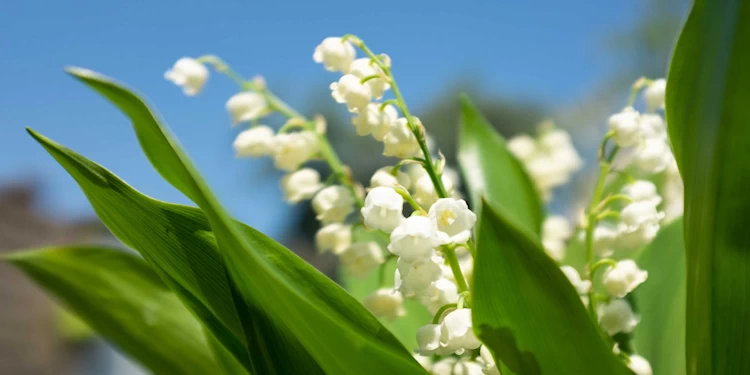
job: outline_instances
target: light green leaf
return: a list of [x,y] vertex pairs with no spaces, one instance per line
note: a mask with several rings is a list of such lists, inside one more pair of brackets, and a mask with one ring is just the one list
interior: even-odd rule
[[750,209],[750,196],[747,189],[750,184],[750,76],[750,0],[720,1],[696,0],[676,46],[668,75],[666,110],[670,137],[685,186],[685,241],[687,256],[687,355],[687,370],[689,374],[711,375],[750,374],[750,271],[750,237],[747,230],[747,220]]
[[145,262],[133,255],[113,249],[89,247],[62,247],[20,252],[2,257],[19,268],[43,288],[60,300],[73,312],[109,341],[156,374],[215,374],[219,372],[197,321]]
[[[350,374],[353,368],[364,374],[403,373],[425,373],[421,367],[390,332],[384,327],[350,295],[319,272],[271,239],[249,227],[244,227],[233,221],[208,188],[177,143],[138,97],[107,78],[87,70],[71,69],[70,73],[106,97],[130,117],[142,148],[158,172],[169,182],[198,204],[208,218],[235,289],[233,294],[242,319],[243,305],[262,308],[267,318],[290,332],[317,362],[326,374]],[[243,320],[243,329],[251,329],[261,322]],[[268,349],[272,353],[281,352],[282,346]]]
[[685,353],[685,315],[686,293],[686,267],[683,234],[683,220],[677,220],[662,228],[654,241],[645,248],[636,258],[638,265],[649,273],[648,280],[634,291],[636,305],[641,319],[632,336],[636,352],[648,359],[655,374],[686,374]]
[[505,140],[479,112],[466,95],[461,97],[461,124],[459,138],[458,160],[468,187],[472,206],[477,207],[481,197],[505,210],[517,220],[535,233],[539,235],[544,214],[541,201],[534,185],[520,162],[507,150]]
[[516,374],[530,375],[549,374],[561,375],[599,374],[618,375],[631,374],[621,361],[612,354],[612,348],[607,346],[600,336],[572,285],[551,259],[543,251],[541,245],[530,231],[517,223],[506,212],[499,212],[491,205],[482,204],[478,226],[477,255],[475,266],[472,299],[474,329],[481,341],[486,344],[496,358]]

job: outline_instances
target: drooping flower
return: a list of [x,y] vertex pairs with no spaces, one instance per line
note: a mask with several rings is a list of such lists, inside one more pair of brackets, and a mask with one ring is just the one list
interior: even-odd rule
[[419,155],[421,151],[419,144],[415,136],[409,127],[406,118],[398,118],[392,125],[383,138],[384,148],[383,156],[394,156],[403,159]]
[[456,303],[458,300],[458,292],[456,284],[452,281],[444,277],[443,277],[433,282],[429,287],[428,293],[421,298],[420,301],[427,309],[431,314],[435,314],[441,307],[447,304]]
[[652,369],[649,363],[646,359],[639,355],[631,354],[628,361],[628,368],[636,374],[634,375],[653,375]]
[[448,357],[438,360],[440,361],[435,362],[431,369],[431,375],[486,375],[483,371],[483,365],[468,357],[457,358],[455,357]]
[[644,98],[646,102],[647,107],[649,111],[653,111],[657,109],[664,108],[665,102],[666,87],[667,83],[665,79],[657,79],[650,83],[644,91]]
[[315,49],[313,56],[313,60],[318,63],[322,63],[327,71],[339,71],[343,73],[348,73],[354,60],[356,52],[353,46],[350,42],[346,41],[339,37],[327,37]]
[[462,354],[466,350],[473,350],[479,348],[481,343],[476,337],[473,331],[473,327],[470,309],[465,308],[454,310],[446,315],[441,324],[441,335],[440,339],[441,345],[445,346],[450,351],[456,354]]
[[641,130],[645,139],[659,139],[663,141],[668,141],[668,136],[665,122],[661,116],[656,114],[643,114],[640,116],[641,126]]
[[449,353],[438,353],[441,348],[440,340],[441,332],[441,324],[428,324],[419,328],[416,333],[416,338],[418,346],[417,351],[420,354],[424,356],[429,356],[435,354],[444,355]]
[[274,149],[274,131],[270,127],[263,125],[259,125],[246,130],[245,130],[238,134],[233,144],[235,150],[235,154],[239,157],[256,157],[270,155]]
[[337,103],[345,103],[350,112],[357,113],[364,111],[369,103],[372,96],[369,86],[361,83],[359,78],[351,74],[346,74],[340,78],[337,82],[331,83],[330,88],[332,92],[332,96]]
[[[429,209],[439,198],[434,185],[429,175],[425,174],[414,183],[414,196],[417,203],[425,209]],[[447,194],[451,195],[454,189],[452,180],[444,174],[441,178],[442,182]]]
[[355,200],[350,190],[344,186],[338,185],[333,185],[323,189],[316,194],[312,201],[312,206],[317,215],[317,219],[325,224],[337,222],[342,222],[354,209]]
[[463,199],[441,198],[429,207],[428,217],[437,225],[437,230],[450,238],[450,243],[459,244],[466,243],[471,236],[471,231],[476,221],[476,216],[468,207],[467,203]]
[[439,237],[435,223],[426,217],[422,216],[412,216],[402,221],[392,232],[390,238],[390,243],[388,246],[388,250],[405,262],[412,263],[429,258],[433,253],[434,248],[444,243],[444,240]]
[[611,116],[608,121],[610,130],[613,134],[612,138],[619,147],[629,147],[637,145],[641,139],[642,135],[640,117],[639,113],[631,107],[625,107],[622,111]]
[[299,132],[278,134],[274,139],[274,149],[273,154],[276,167],[286,171],[293,171],[299,168],[299,166],[313,158],[319,151],[320,147],[316,134],[311,131],[303,131]]
[[244,122],[248,122],[259,118],[267,112],[267,104],[263,95],[253,92],[241,92],[234,95],[226,102],[226,108],[230,115],[233,124],[238,124]]
[[173,67],[165,72],[164,78],[183,88],[184,95],[192,96],[198,94],[202,89],[209,76],[209,71],[203,64],[192,58],[188,57],[183,57],[176,61]]
[[364,206],[361,210],[364,220],[365,225],[369,228],[382,230],[387,233],[391,233],[404,219],[402,211],[403,211],[404,198],[396,192],[393,188],[387,187],[376,187],[367,194],[365,201]]
[[641,172],[652,174],[661,172],[665,170],[673,160],[673,154],[668,144],[663,140],[656,138],[651,138],[643,141],[635,154],[634,162]]
[[434,282],[440,280],[442,273],[439,263],[442,259],[436,256],[432,256],[413,262],[408,262],[401,258],[397,261],[397,269],[395,273],[395,288],[401,292],[405,297],[414,297],[423,298],[429,296],[431,292],[431,287]]
[[579,295],[584,295],[588,293],[591,289],[592,283],[588,280],[582,280],[578,272],[575,268],[565,265],[560,267],[561,270],[565,275],[574,287]]
[[400,292],[387,288],[381,288],[372,293],[363,300],[363,305],[377,317],[385,318],[389,320],[393,320],[398,317],[404,316],[406,312],[403,306],[404,299]]
[[320,182],[320,175],[316,170],[309,168],[304,168],[288,174],[281,179],[281,185],[285,195],[285,199],[289,202],[296,203],[303,200],[312,198],[324,185]]
[[371,134],[376,140],[383,141],[385,136],[398,119],[398,113],[394,106],[388,104],[381,111],[379,103],[371,103],[367,105],[365,110],[361,111],[352,119],[357,135],[364,136]]
[[379,99],[382,97],[384,92],[390,88],[390,85],[387,80],[386,77],[379,67],[369,58],[362,58],[352,61],[350,73],[361,79],[371,76],[379,75],[378,78],[369,79],[365,84],[370,88],[371,93],[374,98]]
[[381,187],[387,187],[392,188],[397,184],[402,186],[407,189],[410,187],[410,183],[409,176],[405,173],[399,170],[396,172],[396,176],[392,174],[393,166],[387,166],[379,169],[374,173],[370,180],[370,188]]
[[599,310],[598,314],[599,318],[599,323],[603,330],[611,336],[620,332],[625,333],[630,333],[635,327],[638,324],[639,320],[634,314],[631,307],[628,302],[622,299],[614,299],[606,304],[599,305]]
[[335,254],[339,254],[346,250],[350,246],[352,239],[352,229],[350,225],[338,223],[333,223],[324,226],[317,231],[315,238],[316,246],[319,252],[331,251]]
[[631,292],[648,278],[648,272],[640,269],[634,261],[630,259],[626,259],[617,262],[616,266],[607,270],[604,274],[603,283],[609,294],[620,299]]
[[658,212],[656,206],[651,201],[641,201],[629,204],[622,210],[620,215],[622,220],[618,229],[618,233],[617,244],[621,247],[630,249],[639,247],[648,243],[655,237],[660,227],[659,221],[664,218],[664,213]]
[[662,199],[658,194],[656,185],[650,181],[646,180],[637,180],[623,187],[622,192],[630,197],[635,202],[647,201],[656,206],[661,203]]
[[357,277],[364,277],[373,269],[384,262],[384,258],[381,249],[377,243],[373,241],[367,242],[357,242],[353,243],[344,251],[340,254],[339,259],[346,269],[353,275]]

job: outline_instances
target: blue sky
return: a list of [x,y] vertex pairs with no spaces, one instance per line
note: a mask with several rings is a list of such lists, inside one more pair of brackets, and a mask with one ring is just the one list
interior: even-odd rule
[[0,15],[0,183],[21,178],[36,178],[44,189],[44,209],[54,215],[72,217],[93,212],[72,179],[23,131],[27,125],[110,169],[142,192],[166,201],[188,203],[187,199],[159,178],[142,155],[127,120],[102,99],[63,73],[65,65],[79,65],[110,75],[143,93],[169,124],[220,198],[240,220],[278,237],[287,207],[280,199],[276,178],[268,178],[268,160],[234,159],[231,144],[236,129],[231,128],[223,105],[235,88],[227,79],[213,75],[201,96],[189,98],[161,77],[177,58],[211,53],[220,55],[246,76],[260,74],[293,105],[304,103],[312,88],[326,85],[336,77],[311,60],[313,48],[326,36],[354,33],[364,39],[375,51],[388,53],[393,59],[394,71],[408,102],[417,112],[456,76],[480,77],[488,91],[524,98],[561,108],[585,96],[617,66],[603,49],[606,34],[628,27],[638,16],[638,2],[554,1],[423,1],[375,2],[299,1],[66,1],[62,2],[5,0]]

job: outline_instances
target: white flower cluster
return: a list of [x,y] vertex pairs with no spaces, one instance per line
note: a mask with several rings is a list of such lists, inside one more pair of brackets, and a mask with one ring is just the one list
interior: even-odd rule
[[[340,79],[330,85],[331,94],[335,101],[346,105],[349,111],[356,114],[352,121],[358,135],[363,136],[370,135],[376,140],[384,143],[384,155],[397,157],[403,159],[419,155],[421,151],[420,147],[407,119],[399,116],[397,109],[393,105],[371,101],[381,99],[386,91],[390,89],[390,80],[382,68],[390,68],[391,61],[387,55],[376,56],[377,61],[369,57],[357,58],[355,49],[351,42],[339,37],[328,37],[316,47],[313,56],[314,61],[322,63],[328,71],[342,72]],[[411,117],[412,124],[421,130],[422,126],[418,118]]]
[[466,355],[458,357],[454,356],[445,357],[433,363],[430,357],[416,354],[415,359],[422,365],[425,370],[434,375],[500,375],[499,369],[496,366],[494,359],[486,346],[481,346],[479,351],[480,355],[474,358]]
[[507,143],[508,148],[524,165],[528,173],[544,200],[548,201],[552,199],[552,190],[557,187],[568,182],[571,175],[582,167],[582,161],[576,150],[568,133],[562,129],[556,128],[548,121],[540,125],[540,134],[537,139],[525,134],[513,137]]

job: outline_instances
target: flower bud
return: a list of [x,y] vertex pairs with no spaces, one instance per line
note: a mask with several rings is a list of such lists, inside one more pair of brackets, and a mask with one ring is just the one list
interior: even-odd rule
[[260,94],[253,92],[241,92],[234,95],[226,102],[226,108],[229,113],[234,125],[244,122],[248,122],[259,118],[267,111],[267,104],[265,98]]
[[624,333],[631,333],[640,320],[634,315],[631,307],[627,301],[620,299],[615,299],[606,304],[599,305],[599,310],[598,314],[599,318],[599,324],[606,333],[611,336],[621,332]]
[[371,94],[369,86],[361,83],[359,78],[351,74],[346,74],[340,78],[338,82],[331,83],[330,88],[332,92],[332,96],[336,102],[346,104],[350,112],[358,113],[365,110],[371,99]]
[[313,60],[317,63],[322,63],[327,71],[340,71],[346,74],[350,69],[356,53],[354,47],[350,42],[346,41],[339,37],[327,37],[315,49],[313,56]]
[[435,223],[426,217],[422,216],[412,216],[403,220],[393,231],[390,236],[390,243],[388,246],[388,250],[395,255],[400,256],[403,261],[409,263],[415,262],[429,258],[433,253],[434,248],[444,243],[443,239],[439,237]]
[[245,130],[238,134],[233,144],[236,156],[241,157],[256,157],[270,155],[274,149],[274,132],[270,127],[263,125],[259,125],[246,130]]
[[164,78],[183,88],[184,95],[192,96],[198,94],[202,89],[209,76],[209,71],[203,64],[192,58],[184,57],[176,61],[173,67],[165,72]]
[[398,118],[392,125],[389,130],[385,135],[383,139],[384,145],[384,150],[383,155],[388,156],[394,156],[401,159],[405,159],[411,157],[416,156],[421,154],[421,150],[418,142],[415,136],[409,127],[406,118]]
[[616,266],[607,270],[604,275],[603,283],[609,294],[620,299],[631,292],[642,283],[645,282],[648,276],[648,272],[639,269],[635,261],[629,259],[617,261]]
[[635,375],[653,375],[652,369],[649,363],[646,359],[639,355],[631,354],[628,360],[628,368],[633,371]]
[[460,244],[466,243],[471,238],[471,231],[476,221],[476,216],[468,207],[467,203],[463,199],[443,198],[438,200],[429,208],[428,217],[437,225],[437,230],[449,238],[449,243]]
[[315,240],[316,246],[319,252],[331,251],[335,254],[339,254],[346,250],[350,246],[352,239],[352,231],[351,226],[339,223],[331,223],[319,229],[315,236]]
[[356,242],[352,244],[343,252],[339,256],[340,261],[349,272],[356,277],[365,277],[373,269],[384,262],[384,258],[381,249],[376,242],[371,241],[369,242]]
[[352,119],[352,122],[355,127],[357,135],[364,136],[371,134],[377,141],[383,141],[385,136],[398,119],[398,113],[393,105],[386,105],[381,111],[379,103],[369,103],[365,110],[361,111],[357,116]]
[[325,224],[338,222],[342,222],[354,209],[355,200],[350,190],[344,186],[338,185],[334,185],[325,188],[316,194],[312,201],[312,206],[317,215],[316,218]]
[[645,89],[644,94],[644,98],[646,102],[646,105],[649,111],[653,111],[657,109],[664,108],[665,102],[666,86],[667,82],[664,78],[655,80]]
[[403,298],[400,292],[391,289],[381,288],[372,293],[363,300],[363,305],[377,317],[387,319],[391,321],[398,317],[404,316],[406,312],[403,307]]
[[323,186],[320,181],[320,175],[316,170],[309,168],[304,168],[288,174],[281,179],[281,185],[285,195],[285,199],[289,202],[296,203],[302,200],[312,198]]
[[376,187],[367,194],[365,201],[364,206],[361,210],[364,220],[365,225],[369,228],[382,230],[387,233],[391,233],[404,219],[402,212],[404,201],[403,197],[396,192],[393,188],[383,187]]
[[319,142],[316,134],[311,131],[302,131],[300,132],[278,134],[274,139],[274,150],[273,154],[276,167],[286,171],[293,171],[299,168],[299,166],[313,158],[319,151]]
[[571,266],[565,265],[560,267],[561,270],[565,275],[574,287],[579,295],[584,295],[588,293],[591,289],[592,283],[588,280],[582,280],[577,270]]
[[410,184],[409,176],[405,173],[399,170],[397,171],[395,176],[390,172],[393,170],[393,166],[387,166],[379,169],[374,173],[370,180],[370,188],[381,187],[388,187],[392,188],[397,184],[402,186],[407,189],[409,188]]
[[609,130],[615,133],[612,138],[619,147],[628,147],[635,146],[641,140],[641,128],[640,124],[639,113],[631,107],[627,107],[620,112],[611,116],[609,119]]

